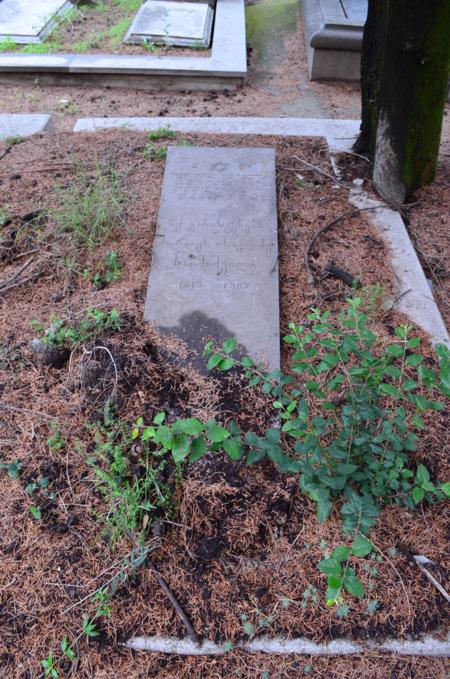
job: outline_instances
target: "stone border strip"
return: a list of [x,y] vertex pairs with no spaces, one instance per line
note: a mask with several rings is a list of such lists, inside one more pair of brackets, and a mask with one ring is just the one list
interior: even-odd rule
[[45,114],[0,114],[0,140],[9,137],[18,136],[23,137],[46,131],[53,131],[53,125],[52,116]]
[[[331,154],[351,150],[359,129],[360,122],[356,120],[289,118],[256,118],[242,117],[200,118],[154,118],[90,118],[78,120],[73,131],[81,132],[115,128],[121,128],[137,131],[154,131],[163,125],[176,131],[187,132],[229,134],[250,134],[284,136],[320,136],[326,138]],[[397,279],[398,292],[397,309],[426,331],[434,343],[442,342],[450,346],[449,334],[436,303],[427,284],[426,278],[404,223],[399,214],[379,202],[380,210],[365,213],[367,217],[390,247],[392,267]],[[351,191],[350,200],[357,207],[378,204],[363,189]]]
[[126,87],[149,90],[180,90],[184,89],[201,90],[234,89],[242,84],[247,72],[245,16],[244,0],[217,0],[211,57],[190,56],[186,57],[171,56],[133,55],[26,54],[0,53],[0,83],[37,81],[42,84],[68,85],[91,84],[97,86]]
[[[340,639],[320,644],[304,638],[291,638],[293,639],[261,637],[248,642],[236,644],[236,648],[250,652],[260,652],[264,653],[321,656],[327,655],[332,656],[359,654],[369,651],[376,651],[411,656],[434,657],[450,657],[450,645],[449,640],[439,640],[427,634],[423,639],[418,641],[393,639],[382,642],[368,641],[361,643]],[[226,646],[209,641],[197,645],[188,638],[184,638],[152,636],[131,638],[121,645],[130,649],[171,654],[200,656],[205,655],[220,655],[229,652]]]

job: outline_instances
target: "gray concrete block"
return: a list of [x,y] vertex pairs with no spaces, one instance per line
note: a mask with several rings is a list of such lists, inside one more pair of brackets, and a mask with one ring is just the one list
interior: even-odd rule
[[[266,148],[220,148],[170,147],[167,157],[145,309],[145,319],[152,322],[161,332],[180,336],[190,347],[201,355],[205,340],[210,337],[220,340],[235,336],[244,352],[265,363],[272,370],[279,368],[280,359],[277,218],[275,181],[275,150]],[[205,362],[201,359],[195,364],[205,369]]]
[[0,114],[0,139],[16,136],[24,137],[46,131],[51,131],[53,125],[51,116],[44,114]]

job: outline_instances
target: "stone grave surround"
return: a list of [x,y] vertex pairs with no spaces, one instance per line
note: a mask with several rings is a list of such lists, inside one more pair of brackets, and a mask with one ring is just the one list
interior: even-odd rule
[[308,63],[311,80],[329,79],[336,80],[360,80],[360,58],[364,26],[367,15],[368,5],[368,0],[302,0],[303,21],[306,43]]
[[62,15],[74,6],[66,0],[0,0],[0,41],[9,38],[16,43],[22,44],[33,43],[40,43],[55,26]]
[[211,37],[214,11],[206,0],[202,2],[178,2],[171,0],[148,0],[140,7],[123,41],[130,44],[152,43],[188,47],[209,47]]
[[242,353],[266,364],[270,370],[278,369],[280,361],[277,218],[275,180],[275,150],[268,148],[218,148],[170,147],[167,156],[144,316],[162,332],[179,336],[198,354],[193,362],[199,370],[206,371],[206,362],[201,356],[205,341],[211,337],[220,340],[236,336]]

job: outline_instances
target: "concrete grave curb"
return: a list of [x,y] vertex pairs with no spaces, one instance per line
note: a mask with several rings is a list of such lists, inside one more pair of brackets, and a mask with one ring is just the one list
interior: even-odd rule
[[23,137],[30,136],[34,134],[53,130],[53,122],[51,116],[46,114],[0,114],[0,140],[5,138],[17,136]]
[[[377,651],[402,655],[428,657],[450,657],[450,645],[449,640],[440,640],[428,635],[419,641],[390,639],[383,642],[368,641],[362,642],[355,642],[345,639],[338,639],[325,643],[317,643],[308,639],[300,638],[279,638],[260,637],[251,641],[236,644],[235,648],[250,652],[270,653],[284,655],[339,656],[355,654],[362,654],[369,651]],[[172,654],[201,656],[206,655],[223,655],[231,650],[224,644],[217,644],[211,641],[205,641],[198,645],[188,638],[164,637],[156,636],[144,637],[131,638],[121,645],[129,649]]]
[[[331,154],[350,151],[357,135],[360,123],[356,120],[288,118],[249,118],[245,117],[199,118],[90,118],[78,120],[73,131],[82,132],[116,128],[137,131],[154,131],[163,125],[175,131],[188,132],[226,134],[248,134],[286,136],[318,136],[326,138]],[[390,247],[392,267],[397,279],[398,297],[396,308],[428,333],[433,343],[441,342],[450,346],[449,334],[426,280],[424,273],[404,223],[399,214],[379,201],[380,210],[365,213],[367,217]],[[357,207],[377,206],[377,202],[363,190],[351,190],[349,200]]]
[[95,55],[63,54],[22,54],[8,53],[0,54],[0,82],[6,83],[38,82],[42,84],[69,85],[90,84],[96,86],[126,87],[149,90],[210,90],[233,89],[242,84],[247,72],[246,38],[244,0],[217,0],[211,57],[190,56],[114,55],[99,54]]

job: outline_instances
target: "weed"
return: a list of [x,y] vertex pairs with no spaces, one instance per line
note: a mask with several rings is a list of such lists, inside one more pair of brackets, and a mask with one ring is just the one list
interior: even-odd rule
[[18,48],[18,44],[15,42],[9,37],[6,37],[1,40],[0,41],[0,52],[9,52],[16,51]]
[[59,52],[63,52],[63,44],[53,41],[45,41],[45,42],[33,44],[28,44],[21,49],[21,52],[27,54],[46,54]]
[[166,146],[162,146],[158,148],[152,144],[148,143],[144,149],[143,154],[145,158],[152,161],[156,159],[165,159],[167,156],[167,150],[168,150]]
[[57,424],[53,422],[51,425],[51,431],[52,431],[51,435],[47,438],[46,443],[49,448],[51,453],[55,454],[58,453],[65,448],[65,442],[60,432]]
[[[103,260],[92,278],[92,283],[96,289],[102,289],[112,282],[120,280],[121,276],[122,267],[119,261],[118,254],[114,251],[109,251]],[[85,277],[90,276],[90,272],[85,272]]]
[[[63,318],[59,318],[54,315],[51,316],[51,325],[46,329],[40,324],[33,320],[33,326],[41,335],[40,341],[45,345],[56,347],[60,346],[71,347],[75,347],[88,341],[106,330],[119,330],[121,323],[120,317],[116,309],[112,309],[109,313],[101,310],[89,308],[83,314],[80,320],[75,324],[69,324],[67,319]],[[51,439],[49,439],[47,444],[51,445]]]
[[147,136],[150,141],[160,140],[161,139],[172,139],[176,138],[176,132],[172,130],[168,127],[161,127],[150,133]]
[[114,46],[120,46],[124,35],[128,29],[131,23],[132,19],[131,17],[124,17],[116,24],[112,26],[105,31],[105,37],[109,38]]
[[157,50],[157,46],[154,42],[150,41],[147,39],[145,39],[141,44],[144,49],[148,51],[153,53],[154,52]]
[[15,135],[4,138],[3,140],[5,144],[7,149],[9,149],[16,145],[17,145],[25,141],[25,138],[18,135]]
[[80,167],[72,184],[66,188],[58,190],[58,207],[53,214],[53,218],[57,226],[63,232],[73,234],[79,244],[86,246],[91,249],[105,241],[123,220],[125,196],[120,179],[113,167],[106,169],[97,164],[92,177],[85,168]]
[[344,618],[348,617],[348,616],[350,612],[350,607],[345,603],[341,603],[336,609],[336,616],[341,619]]
[[9,210],[7,208],[1,207],[0,210],[0,228],[1,228],[6,225],[11,221],[11,214]]
[[3,469],[6,471],[9,477],[14,480],[18,479],[20,475],[20,471],[23,466],[21,462],[17,460],[18,461],[7,463],[0,463],[0,470]]
[[44,677],[52,677],[52,679],[58,679],[58,673],[54,665],[54,661],[52,651],[51,651],[46,659],[41,660],[41,664],[43,668],[44,672]]
[[29,507],[29,510],[32,516],[36,521],[40,521],[42,517],[42,515],[40,507],[33,505]]

